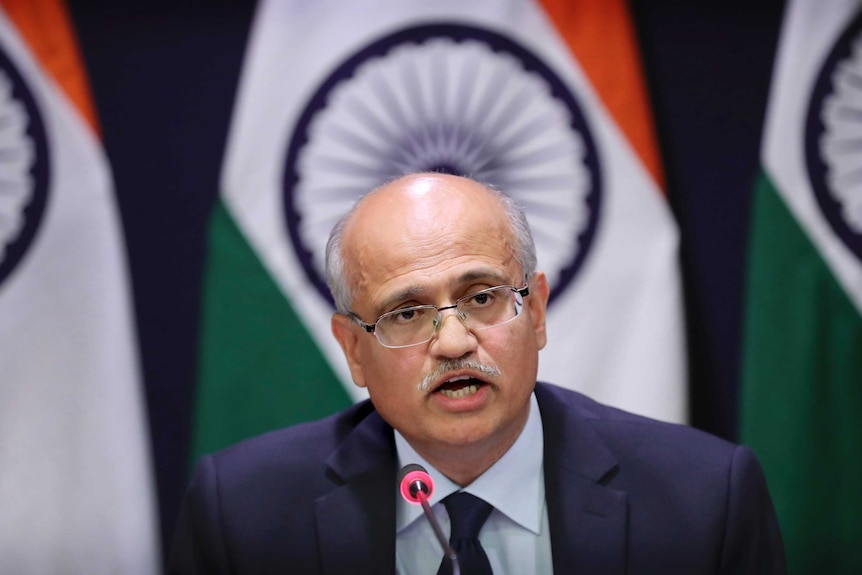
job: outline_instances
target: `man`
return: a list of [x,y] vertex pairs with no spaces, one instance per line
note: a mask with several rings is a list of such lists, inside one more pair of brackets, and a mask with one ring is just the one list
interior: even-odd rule
[[686,427],[660,423],[597,404],[582,395],[536,381],[539,351],[546,343],[545,316],[549,290],[545,275],[536,269],[535,248],[522,211],[503,195],[468,179],[438,174],[415,174],[392,182],[368,194],[334,229],[327,247],[327,279],[338,308],[330,325],[345,354],[354,382],[369,391],[370,400],[319,422],[301,425],[244,442],[201,461],[181,512],[171,562],[171,573],[434,573],[449,566],[425,516],[398,496],[397,471],[408,462],[425,466],[437,484],[431,502],[445,531],[462,519],[450,493],[467,492],[486,518],[462,558],[496,574],[567,573],[784,573],[783,547],[762,472],[751,451]]

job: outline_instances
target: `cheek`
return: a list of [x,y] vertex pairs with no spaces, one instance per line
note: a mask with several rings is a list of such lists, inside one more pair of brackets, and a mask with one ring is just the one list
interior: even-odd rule
[[534,380],[537,369],[538,348],[535,333],[527,317],[518,320],[519,325],[512,324],[512,329],[498,332],[486,342],[485,349],[490,356],[499,366],[508,377],[522,377]]
[[373,351],[366,356],[363,368],[369,393],[373,398],[388,402],[392,402],[396,398],[404,398],[409,397],[409,392],[416,393],[418,384],[421,380],[424,362],[424,354],[419,354],[408,348],[397,350],[390,350],[378,345],[378,349]]
[[[425,394],[417,389],[422,378],[424,361],[410,353],[377,354],[373,361],[369,361],[366,367],[367,389],[370,399],[379,413],[389,424],[407,435],[413,435],[425,419],[424,402]],[[406,350],[393,350],[402,352]]]

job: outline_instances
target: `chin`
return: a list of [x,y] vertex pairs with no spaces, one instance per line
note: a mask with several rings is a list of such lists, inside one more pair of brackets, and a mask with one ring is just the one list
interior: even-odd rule
[[459,447],[482,446],[490,442],[492,438],[498,435],[495,429],[491,428],[486,424],[479,424],[475,425],[459,426],[457,429],[452,429],[451,432],[440,438],[441,442],[454,447]]

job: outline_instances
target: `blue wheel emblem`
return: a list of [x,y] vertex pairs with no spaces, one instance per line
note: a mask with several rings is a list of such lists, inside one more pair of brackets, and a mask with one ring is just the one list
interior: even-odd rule
[[21,261],[34,239],[42,219],[47,201],[49,174],[48,155],[44,127],[33,97],[19,72],[5,53],[0,48],[0,285],[7,278]]
[[550,67],[521,45],[493,31],[465,25],[437,24],[407,28],[372,42],[346,59],[318,86],[298,119],[287,153],[283,177],[285,219],[290,240],[310,282],[331,302],[324,278],[324,250],[330,229],[361,194],[395,177],[418,171],[435,171],[469,176],[505,191],[525,207],[536,241],[540,267],[548,274],[552,303],[573,281],[589,253],[599,220],[602,195],[601,171],[594,139],[576,98]]
[[805,140],[806,162],[810,181],[819,207],[834,232],[856,257],[862,260],[862,33],[862,13],[859,13],[838,39],[820,70],[810,101],[807,116]]

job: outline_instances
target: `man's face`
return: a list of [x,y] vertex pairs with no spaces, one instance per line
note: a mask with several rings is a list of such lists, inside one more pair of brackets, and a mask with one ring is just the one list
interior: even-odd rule
[[[536,380],[538,352],[546,342],[544,321],[548,290],[544,275],[538,272],[530,282],[531,292],[520,315],[506,324],[474,332],[451,310],[444,311],[442,324],[429,342],[406,348],[388,349],[342,314],[333,316],[333,332],[345,351],[355,383],[368,389],[372,401],[383,418],[402,433],[415,449],[427,457],[465,447],[504,452],[519,435],[529,413],[529,398]],[[403,307],[430,304],[440,307],[451,305],[462,296],[497,285],[524,286],[523,272],[514,256],[514,244],[508,220],[496,199],[475,182],[455,177],[425,175],[401,179],[367,198],[345,231],[343,243],[349,278],[357,290],[351,310],[367,323],[374,323],[381,314]]]

